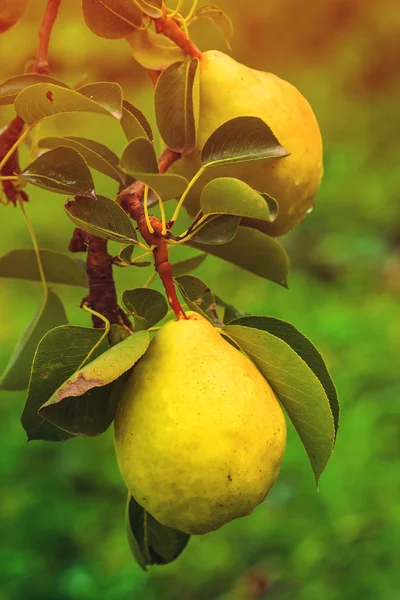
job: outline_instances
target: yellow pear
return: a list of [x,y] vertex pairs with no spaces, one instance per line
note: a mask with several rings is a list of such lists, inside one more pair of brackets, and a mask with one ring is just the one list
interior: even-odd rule
[[283,235],[304,218],[313,205],[323,172],[321,135],[317,121],[308,102],[294,86],[272,74],[254,70],[237,62],[220,51],[208,51],[203,53],[200,62],[200,109],[198,135],[195,149],[186,155],[174,165],[173,170],[190,180],[201,166],[200,157],[201,149],[214,130],[230,119],[242,116],[260,117],[267,124],[280,142],[291,155],[285,158],[236,164],[226,167],[208,168],[192,189],[184,205],[190,216],[195,216],[200,208],[200,193],[203,186],[213,178],[225,176],[235,177],[244,181],[259,192],[265,192],[276,199],[279,205],[278,218],[271,224],[253,222],[257,227],[273,236]]
[[161,327],[144,356],[134,368],[121,397],[115,420],[115,445],[119,468],[129,490],[139,504],[163,524],[190,534],[203,534],[216,529],[235,518],[247,515],[264,500],[278,475],[286,444],[286,423],[280,406],[270,386],[249,359],[225,340],[208,320],[196,313],[188,312],[187,320],[171,321]]
[[20,18],[24,12],[27,7],[30,0],[0,0],[0,33],[4,32],[11,28]]

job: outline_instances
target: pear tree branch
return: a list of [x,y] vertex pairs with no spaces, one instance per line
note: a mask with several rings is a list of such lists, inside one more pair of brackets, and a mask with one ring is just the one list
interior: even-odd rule
[[179,24],[179,20],[173,17],[168,17],[164,6],[164,13],[162,17],[153,19],[156,33],[165,35],[167,37],[172,41],[188,56],[192,58],[200,58],[202,53],[181,28]]
[[[39,43],[33,68],[33,72],[39,74],[48,74],[49,70],[48,55],[50,38],[54,23],[62,0],[48,0],[41,26],[39,34]],[[4,165],[0,169],[0,177],[2,189],[6,199],[3,205],[12,203],[15,207],[19,198],[23,201],[28,201],[28,196],[21,188],[20,182],[9,178],[21,172],[19,163],[18,148],[16,148]],[[25,122],[17,115],[0,135],[0,164],[20,138],[22,134]]]
[[49,70],[49,65],[48,58],[50,38],[53,26],[56,19],[61,2],[61,0],[48,0],[46,9],[39,32],[39,43],[33,69],[34,73],[41,74],[48,74]]
[[[107,240],[90,234],[76,227],[68,248],[72,252],[87,252],[86,267],[86,271],[88,279],[88,295],[84,297],[81,303],[81,307],[86,305],[95,312],[101,314],[112,324],[118,324],[125,328],[131,329],[132,326],[128,318],[118,304],[116,288],[113,276],[112,265],[113,267],[113,257],[108,253],[107,246]],[[104,328],[104,321],[95,314],[91,314],[94,328]]]
[[[117,201],[121,206],[136,222],[139,230],[143,238],[152,249],[156,271],[159,275],[165,289],[170,307],[174,312],[177,319],[186,319],[185,313],[179,301],[173,280],[172,270],[172,266],[169,261],[167,240],[170,235],[169,224],[166,224],[166,233],[163,235],[163,225],[162,221],[153,215],[149,215],[147,220],[142,200],[143,201],[145,185],[138,181],[135,182],[122,191],[118,194]],[[159,172],[164,173],[181,155],[167,148],[160,156],[158,162]],[[149,232],[148,220],[153,231]]]

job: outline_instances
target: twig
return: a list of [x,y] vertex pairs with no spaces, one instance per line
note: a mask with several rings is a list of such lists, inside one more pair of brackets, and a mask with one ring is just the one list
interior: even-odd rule
[[[24,121],[17,115],[10,123],[8,127],[0,134],[0,176],[8,177],[21,173],[17,145],[23,135],[26,135],[27,131],[23,133]],[[34,73],[43,74],[47,74],[49,70],[48,61],[49,42],[52,29],[57,15],[61,0],[48,0],[39,35],[39,43],[33,70]],[[19,180],[12,180],[6,179],[1,181],[2,188],[6,198],[5,204],[11,203],[16,206],[19,198],[23,201],[28,201],[28,195],[21,189]]]
[[174,42],[186,55],[192,58],[201,58],[201,52],[197,47],[182,29],[179,24],[179,20],[173,17],[168,17],[165,10],[163,16],[158,18],[153,19],[156,33],[164,35]]
[[61,0],[48,0],[46,9],[39,32],[39,43],[36,55],[35,62],[33,69],[34,73],[41,74],[48,74],[49,70],[49,65],[48,58],[50,37],[54,23],[56,19],[61,2]]
[[[101,314],[112,324],[118,324],[124,327],[132,328],[131,323],[123,311],[118,305],[116,289],[112,269],[113,259],[107,250],[107,240],[87,233],[80,229],[75,229],[68,249],[73,252],[87,251],[86,270],[88,281],[89,294],[82,300],[81,306],[87,305],[94,311]],[[92,314],[93,327],[100,328],[104,327],[104,321],[94,314]]]
[[[154,232],[150,233],[146,220],[145,210],[142,202],[144,194],[145,185],[138,181],[136,181],[118,194],[117,201],[124,209],[136,222],[139,230],[143,238],[153,250],[155,268],[160,277],[166,292],[169,303],[176,316],[177,319],[187,319],[177,296],[173,279],[172,270],[172,266],[168,259],[168,252],[167,239],[170,235],[168,222],[166,225],[166,232],[163,236],[163,224],[161,220],[152,215],[148,215],[148,219]],[[159,171],[164,173],[181,155],[168,149],[167,148],[159,158]]]

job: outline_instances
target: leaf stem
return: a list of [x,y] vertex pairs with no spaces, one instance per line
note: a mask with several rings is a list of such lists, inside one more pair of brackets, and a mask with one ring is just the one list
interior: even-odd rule
[[44,288],[45,294],[45,301],[47,300],[48,294],[48,287],[44,271],[44,269],[36,236],[30,220],[27,214],[25,209],[24,204],[20,198],[19,201],[19,205],[26,223],[31,238],[35,253],[36,257],[41,281]]
[[147,185],[145,185],[144,190],[144,198],[143,202],[144,208],[144,213],[146,224],[147,227],[150,234],[154,234],[154,229],[150,221],[148,210],[148,195],[149,189]]
[[158,272],[154,271],[151,276],[150,276],[148,280],[143,286],[144,288],[148,288],[151,284],[155,278]]
[[187,24],[193,17],[196,11],[198,3],[198,0],[193,0],[193,3],[191,8],[184,20]]
[[81,308],[92,315],[97,317],[102,321],[105,323],[105,335],[109,334],[110,328],[110,321],[102,314],[90,308],[89,304],[87,302],[83,303]]
[[167,16],[171,18],[176,16],[180,11],[182,7],[183,3],[183,0],[178,0],[176,7],[172,12],[167,12]]
[[178,217],[183,204],[189,192],[200,177],[204,172],[206,168],[206,167],[202,166],[197,172],[189,183],[187,187],[183,193],[176,207],[173,215],[171,220],[174,224],[175,223]]

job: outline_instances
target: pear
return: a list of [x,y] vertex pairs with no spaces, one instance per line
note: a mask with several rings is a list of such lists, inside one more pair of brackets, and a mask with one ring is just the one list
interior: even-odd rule
[[119,468],[129,490],[139,504],[162,524],[190,534],[203,534],[216,529],[235,518],[247,515],[264,500],[277,478],[286,445],[286,423],[280,406],[271,388],[251,361],[223,338],[208,320],[196,313],[187,312],[187,320],[171,321],[160,328],[146,353],[134,368],[123,391],[115,418],[115,445]]
[[190,180],[201,166],[200,158],[201,150],[210,135],[226,121],[241,116],[253,116],[261,118],[270,128],[280,142],[291,155],[285,158],[236,164],[226,167],[208,168],[191,190],[184,205],[190,216],[195,217],[200,207],[200,194],[202,187],[212,179],[225,176],[241,179],[259,192],[265,192],[277,200],[279,207],[279,215],[273,223],[264,223],[252,220],[252,225],[273,236],[283,235],[304,218],[313,205],[323,172],[321,135],[317,121],[308,102],[294,86],[272,74],[254,70],[237,62],[220,51],[206,51],[200,59],[200,109],[197,140],[195,149],[181,158],[172,169]]
[[24,12],[28,5],[30,0],[0,0],[0,33],[4,32],[11,28],[20,18]]

